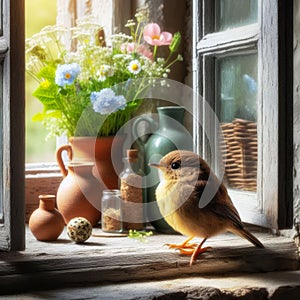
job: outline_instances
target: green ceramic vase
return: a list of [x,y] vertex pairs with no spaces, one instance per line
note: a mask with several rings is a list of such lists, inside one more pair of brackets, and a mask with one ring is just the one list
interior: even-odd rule
[[[147,203],[156,202],[155,191],[159,183],[159,176],[157,170],[148,166],[149,162],[158,162],[163,156],[172,151],[177,149],[184,150],[193,150],[193,141],[191,136],[183,125],[185,110],[183,107],[171,106],[157,107],[158,115],[158,125],[156,124],[157,129],[142,146],[144,155],[144,166],[145,180],[144,201]],[[170,234],[175,232],[167,223],[162,216],[156,203],[152,203],[150,210],[148,206],[147,213],[148,219],[157,231]],[[136,128],[141,121],[149,122],[150,128],[154,128],[155,122],[153,119],[147,116],[142,116],[134,122],[133,129],[134,135],[137,136],[137,130]]]

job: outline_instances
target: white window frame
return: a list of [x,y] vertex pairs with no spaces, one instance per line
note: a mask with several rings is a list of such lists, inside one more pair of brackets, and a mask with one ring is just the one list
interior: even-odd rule
[[[292,228],[292,218],[293,196],[292,192],[293,178],[293,155],[292,128],[293,82],[292,78],[293,68],[292,58],[293,54],[293,30],[293,1],[273,0],[259,0],[258,17],[258,23],[214,33],[214,1],[208,0],[193,0],[194,32],[194,83],[194,87],[199,95],[203,95],[204,100],[214,109],[216,98],[214,93],[216,85],[215,78],[215,57],[258,51],[258,78],[260,88],[258,92],[258,171],[257,194],[229,190],[233,201],[241,215],[243,221],[275,229]],[[201,105],[201,101],[195,97],[194,103],[197,120],[201,120],[204,129],[199,128],[198,124],[194,124],[195,142],[197,146],[197,150],[213,167],[218,174],[218,150],[210,154],[206,141],[205,132],[216,137],[216,125],[205,117],[205,107]]]
[[[263,183],[263,205],[256,207],[252,205],[245,210],[245,202],[238,199],[233,199],[245,221],[274,228],[282,228],[291,225],[290,213],[292,204],[291,188],[292,184],[292,145],[291,140],[292,130],[291,121],[292,111],[290,105],[285,99],[292,99],[291,78],[289,67],[292,71],[293,48],[290,44],[290,34],[289,21],[293,22],[289,6],[292,0],[282,1],[264,0],[261,9],[262,14],[267,10],[274,19],[283,21],[279,24],[271,24],[271,18],[262,22],[261,28],[265,30],[272,29],[264,35],[249,33],[248,46],[253,44],[257,46],[261,44],[268,45],[262,53],[268,61],[269,50],[275,54],[276,68],[269,68],[269,78],[263,78],[263,85],[271,89],[260,90],[264,98],[277,99],[274,107],[265,107],[272,112],[274,117],[270,125],[265,119],[268,137],[267,143],[262,150],[265,159],[273,169],[266,170],[270,177],[260,178]],[[25,155],[24,84],[24,72],[20,72],[24,67],[24,0],[2,0],[3,6],[3,34],[0,38],[0,59],[3,66],[3,100],[1,104],[3,113],[1,117],[3,138],[2,149],[3,156],[2,181],[3,217],[0,222],[0,250],[21,250],[25,248],[24,204],[24,159]],[[193,0],[194,20],[195,25],[194,36],[194,85],[200,94],[205,90],[199,79],[202,74],[202,68],[207,66],[202,54],[197,47],[201,38],[207,35],[203,30],[201,10],[203,5],[209,2],[205,0],[201,1]],[[203,133],[196,123],[194,129],[198,151],[202,150]],[[198,102],[195,98],[195,106],[198,118],[203,116]],[[36,176],[37,182],[40,182],[39,172],[28,170],[27,175]],[[54,166],[54,176],[57,183],[57,171]],[[118,4],[128,5],[127,0]],[[224,46],[229,45],[225,39]],[[19,30],[11,30],[16,26]],[[279,84],[286,81],[285,85]],[[275,127],[279,124],[278,131]],[[43,169],[40,173],[45,173]]]

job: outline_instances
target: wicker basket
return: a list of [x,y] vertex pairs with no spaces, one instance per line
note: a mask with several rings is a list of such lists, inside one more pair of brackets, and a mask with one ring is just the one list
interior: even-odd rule
[[221,126],[223,133],[224,139],[221,143],[221,151],[225,167],[225,175],[224,179],[230,187],[248,191],[256,191],[257,185],[257,127],[256,123],[241,119],[236,119],[231,123],[223,123]]

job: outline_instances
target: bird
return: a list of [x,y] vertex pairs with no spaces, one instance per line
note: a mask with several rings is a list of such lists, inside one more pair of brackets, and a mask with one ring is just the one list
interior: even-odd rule
[[[158,168],[160,181],[155,192],[158,207],[162,215],[168,224],[176,231],[188,237],[182,244],[166,244],[170,248],[179,250],[181,254],[191,255],[190,266],[192,265],[198,255],[210,249],[212,247],[202,247],[206,240],[209,238],[228,231],[248,240],[255,246],[259,248],[264,248],[263,244],[251,233],[246,229],[233,203],[223,182],[218,179],[204,159],[194,152],[185,150],[175,150],[168,153],[157,163],[149,163],[150,167]],[[196,237],[203,238],[199,244],[189,242]],[[210,199],[203,199],[200,197],[205,196],[205,189],[207,190],[206,195],[211,195]]]

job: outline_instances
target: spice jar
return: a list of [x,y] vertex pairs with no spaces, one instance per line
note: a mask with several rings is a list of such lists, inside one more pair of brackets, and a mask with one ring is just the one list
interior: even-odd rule
[[104,190],[103,192],[102,201],[101,206],[102,204],[102,217],[101,215],[102,230],[106,232],[121,232],[123,228],[122,225],[122,200],[120,197],[120,191],[118,190]]
[[127,150],[127,157],[123,159],[124,165],[124,169],[120,176],[121,181],[120,186],[121,196],[123,200],[123,228],[126,232],[131,229],[140,230],[144,228],[143,198],[143,191],[142,187],[143,173],[139,170],[138,161],[138,151],[134,149],[129,149],[131,150]]

